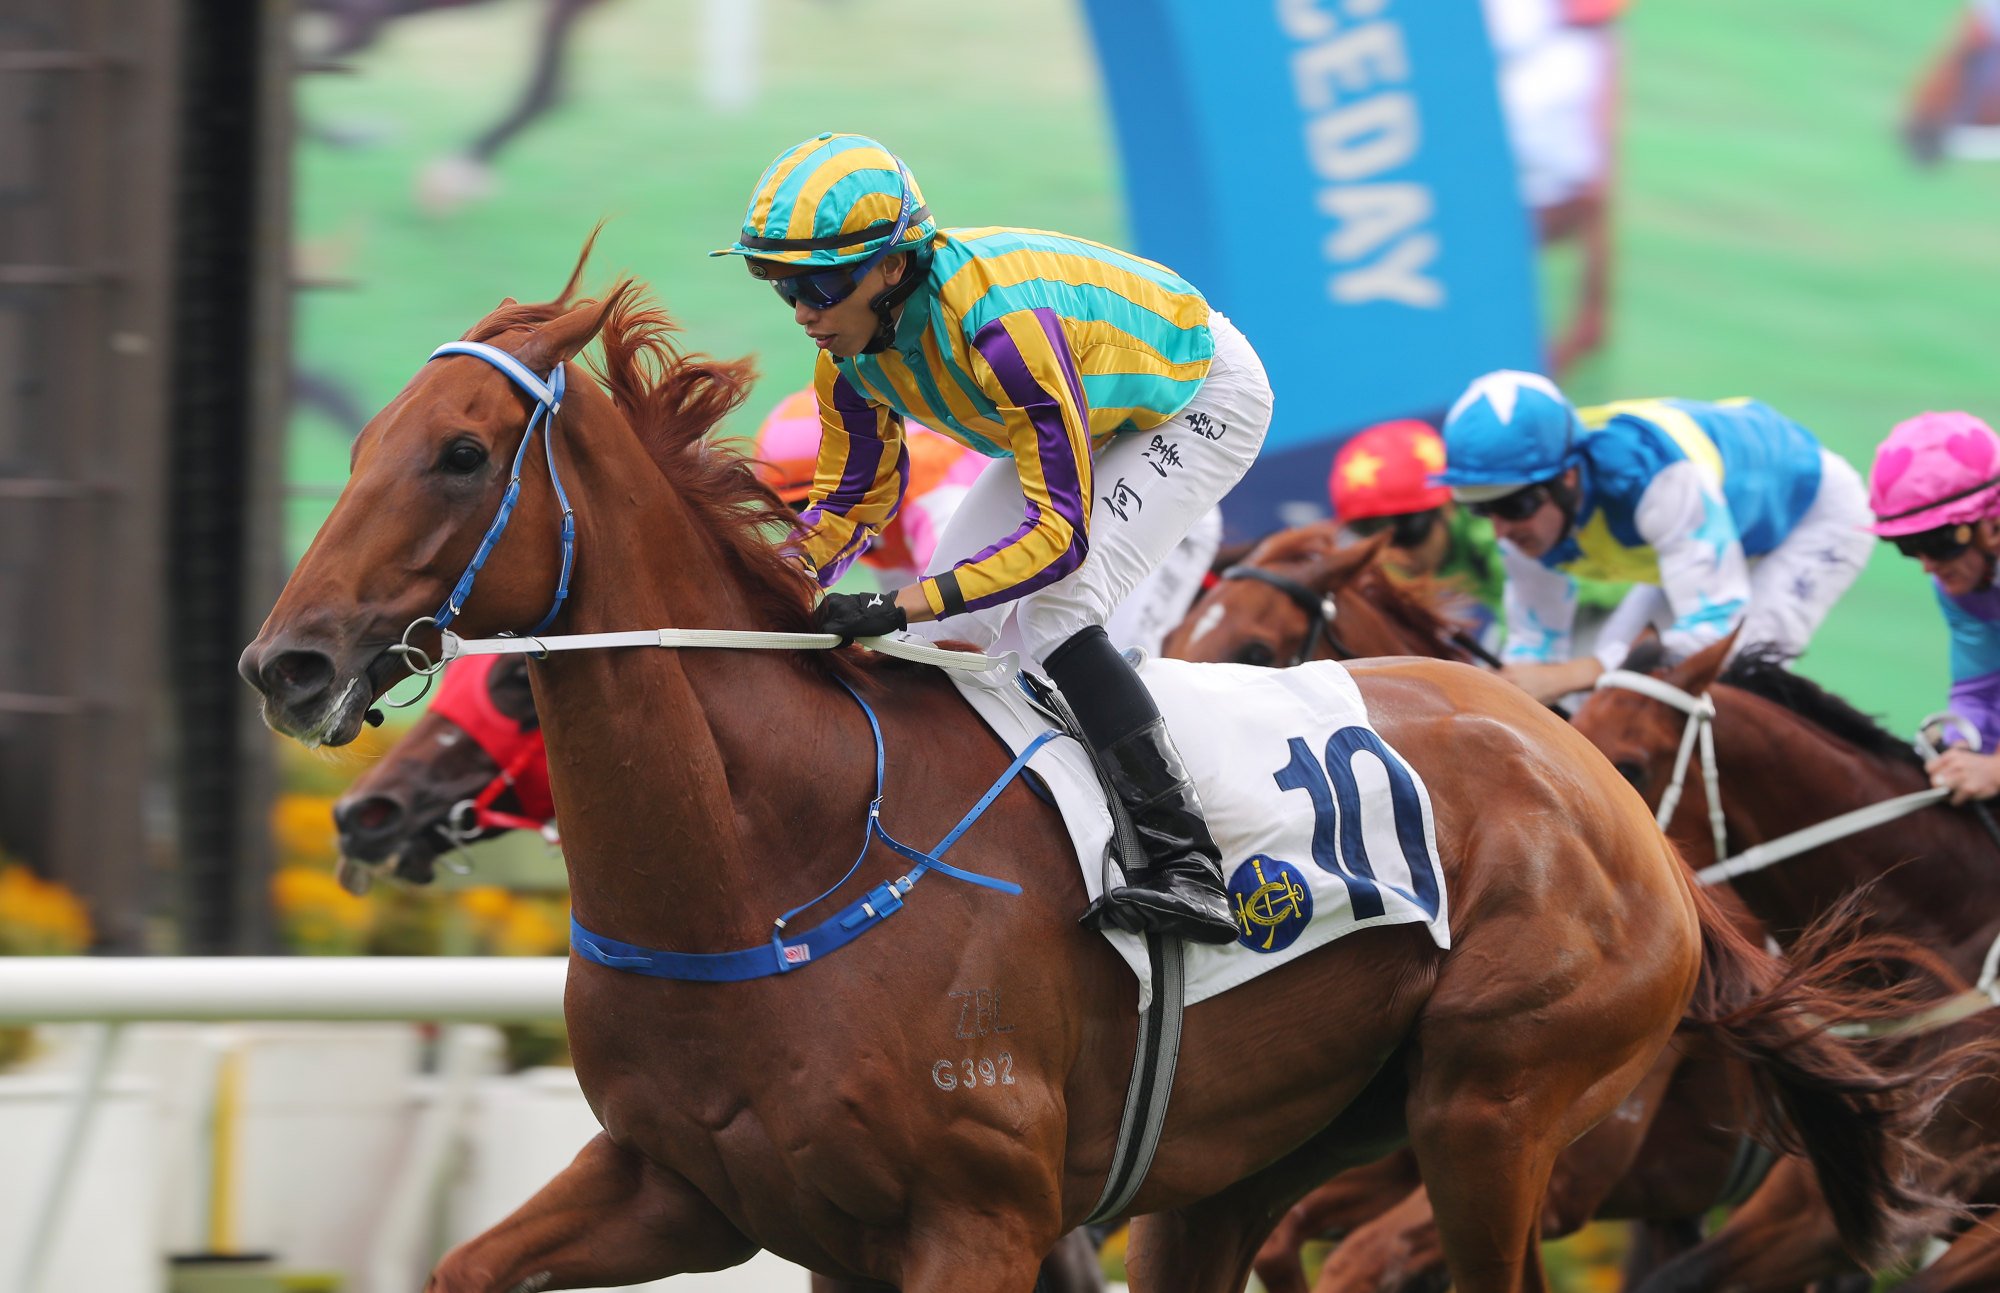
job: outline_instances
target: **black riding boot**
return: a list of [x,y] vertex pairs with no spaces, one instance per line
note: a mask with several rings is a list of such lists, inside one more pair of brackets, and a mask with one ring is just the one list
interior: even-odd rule
[[1114,927],[1133,932],[1153,931],[1197,942],[1221,944],[1236,940],[1240,932],[1229,909],[1218,850],[1205,823],[1197,795],[1156,706],[1132,667],[1109,641],[1103,627],[1092,627],[1076,634],[1046,657],[1046,669],[1070,706],[1136,828],[1148,864],[1090,905],[1081,921],[1092,928]]

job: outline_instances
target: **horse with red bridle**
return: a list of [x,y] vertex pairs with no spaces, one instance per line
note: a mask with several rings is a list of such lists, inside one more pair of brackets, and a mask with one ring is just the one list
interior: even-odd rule
[[[1409,926],[1362,929],[1188,1011],[1164,1137],[1136,1200],[1130,1267],[1137,1288],[1237,1289],[1271,1216],[1332,1172],[1409,1141],[1426,1170],[1448,1267],[1462,1293],[1543,1289],[1536,1229],[1545,1183],[1559,1150],[1618,1106],[1691,1010],[1698,1027],[1759,1055],[1771,1085],[1838,1186],[1847,1233],[1867,1252],[1892,1250],[1930,1209],[1900,1184],[1923,1084],[1810,1027],[1775,965],[1722,924],[1628,786],[1574,731],[1510,686],[1469,668],[1404,660],[1353,668],[1373,724],[1435,789],[1436,842],[1452,897],[1449,953]],[[959,843],[954,864],[1022,885],[1018,896],[937,880],[904,901],[888,927],[796,971],[723,984],[646,978],[573,955],[565,1009],[579,1080],[604,1130],[563,1173],[502,1224],[447,1255],[431,1279],[433,1293],[600,1286],[730,1266],[762,1246],[813,1269],[923,1292],[1028,1289],[1049,1249],[1092,1210],[1111,1165],[1137,1027],[1133,978],[1108,943],[1076,926],[1086,890],[1063,822],[1032,789],[1010,784]],[[742,395],[745,371],[674,352],[661,317],[623,283],[599,302],[501,305],[446,354],[425,366],[357,439],[350,482],[241,663],[273,727],[311,745],[347,743],[414,656],[443,654],[431,621],[447,607],[467,638],[507,631],[806,630],[813,585],[785,554],[785,513],[738,455],[702,435]],[[935,669],[879,666],[860,653],[629,648],[551,653],[530,665],[579,923],[609,940],[694,953],[772,946],[772,913],[802,904],[851,869],[847,896],[883,889],[908,866],[873,833],[936,840],[1008,765],[1010,753]],[[958,993],[995,990],[1010,1014],[1004,1041],[957,1039]],[[1011,1082],[944,1089],[932,1079],[938,1058],[992,1058],[1004,1043]],[[546,429],[549,471],[508,477],[536,425]],[[872,707],[888,762],[879,787],[859,694]],[[572,362],[595,337],[603,346],[597,381]],[[505,500],[513,526],[487,524]]]

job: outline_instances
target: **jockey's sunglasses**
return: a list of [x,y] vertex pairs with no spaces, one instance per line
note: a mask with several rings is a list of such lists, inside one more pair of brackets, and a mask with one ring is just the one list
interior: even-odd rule
[[1939,527],[1913,534],[1892,536],[1891,541],[1903,556],[1913,558],[1925,558],[1940,562],[1954,559],[1970,548],[1972,541],[1972,528],[1969,524],[1959,523]]
[[821,270],[774,278],[769,280],[777,295],[789,306],[795,307],[803,301],[808,307],[819,310],[831,309],[853,293],[868,268],[872,268],[872,260],[858,273],[845,266],[837,266]]
[[1358,538],[1369,538],[1385,530],[1391,531],[1390,545],[1399,549],[1412,549],[1421,545],[1431,534],[1439,515],[1436,508],[1419,512],[1360,518],[1347,523],[1346,528]]
[[1544,485],[1536,484],[1498,498],[1466,504],[1468,511],[1481,518],[1511,522],[1523,521],[1538,512],[1548,500],[1548,491]]

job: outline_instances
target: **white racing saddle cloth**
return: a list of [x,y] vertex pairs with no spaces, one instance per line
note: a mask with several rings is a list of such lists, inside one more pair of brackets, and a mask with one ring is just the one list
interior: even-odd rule
[[[1140,668],[1195,781],[1217,845],[1240,934],[1235,945],[1186,947],[1187,1005],[1208,999],[1359,928],[1406,923],[1424,924],[1438,948],[1449,948],[1448,900],[1437,855],[1431,800],[1419,776],[1371,727],[1360,691],[1342,665],[1324,661],[1285,669],[1148,659]],[[1073,840],[1090,898],[1103,891],[1103,858],[1113,830],[1110,815],[1088,755],[1077,742],[1062,738],[1046,745],[1027,765],[1050,787]],[[1051,725],[1022,692],[1015,660],[1007,668],[948,676],[1009,750],[1018,753]],[[1142,1012],[1151,1001],[1150,962],[1142,939],[1114,930],[1105,934],[1139,979]]]

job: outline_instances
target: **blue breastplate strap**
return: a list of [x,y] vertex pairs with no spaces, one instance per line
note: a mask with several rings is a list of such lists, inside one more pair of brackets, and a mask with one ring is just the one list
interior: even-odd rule
[[[1013,895],[1022,892],[1018,884],[950,866],[941,858],[986,811],[1003,790],[1020,775],[1033,755],[1060,733],[1045,730],[1027,746],[932,851],[923,852],[891,837],[880,821],[885,767],[884,739],[875,713],[857,691],[841,680],[868,719],[874,743],[875,791],[870,804],[862,849],[844,876],[823,894],[777,918],[769,943],[723,953],[684,953],[647,948],[591,933],[571,915],[571,948],[578,956],[609,968],[660,978],[707,982],[738,981],[786,973],[838,950],[899,911],[918,880],[929,870],[966,882]],[[875,840],[917,864],[895,880],[881,884],[827,920],[792,939],[786,936],[788,921],[834,894],[856,871]]]

